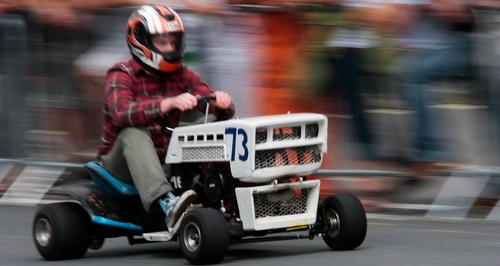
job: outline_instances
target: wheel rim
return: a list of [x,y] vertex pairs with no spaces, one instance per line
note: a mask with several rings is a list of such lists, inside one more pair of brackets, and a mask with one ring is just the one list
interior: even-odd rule
[[326,211],[325,218],[326,219],[328,224],[329,224],[329,228],[327,232],[327,234],[331,237],[335,237],[339,234],[340,230],[340,222],[339,217],[337,212],[332,209],[330,209]]
[[199,248],[201,240],[200,235],[200,228],[195,223],[191,222],[187,224],[186,223],[185,229],[183,234],[184,244],[187,249],[191,252],[195,251]]
[[35,228],[35,237],[38,244],[43,247],[47,247],[49,245],[52,235],[52,228],[48,220],[44,218],[42,218],[37,220]]

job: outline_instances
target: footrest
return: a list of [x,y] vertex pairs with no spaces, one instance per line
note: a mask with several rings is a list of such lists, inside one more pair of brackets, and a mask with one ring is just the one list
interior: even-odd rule
[[143,236],[146,240],[151,241],[169,241],[171,240],[173,236],[173,232],[169,231],[160,231],[156,232],[144,233]]

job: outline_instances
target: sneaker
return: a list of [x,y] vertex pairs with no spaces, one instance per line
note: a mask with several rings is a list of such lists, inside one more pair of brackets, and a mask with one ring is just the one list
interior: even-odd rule
[[189,190],[185,192],[180,196],[174,197],[172,198],[168,197],[164,199],[159,199],[159,203],[166,215],[165,221],[168,228],[172,228],[176,223],[182,214],[186,209],[188,205],[194,203],[197,199],[197,194],[193,190]]

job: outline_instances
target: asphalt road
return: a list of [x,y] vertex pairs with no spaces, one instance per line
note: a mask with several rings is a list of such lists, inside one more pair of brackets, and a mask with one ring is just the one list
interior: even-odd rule
[[[480,220],[447,221],[405,216],[377,216],[369,214],[368,234],[365,241],[358,249],[351,251],[331,251],[320,237],[310,240],[289,240],[283,241],[232,245],[221,265],[360,265],[456,265],[497,265],[500,258],[498,251],[500,247],[500,222]],[[182,256],[176,242],[146,244],[130,246],[125,238],[107,239],[103,247],[98,251],[89,250],[83,258],[70,261],[49,262],[50,265],[162,265],[190,265]],[[35,208],[22,206],[0,205],[0,266],[27,265],[49,265],[37,253],[31,237],[31,223]]]

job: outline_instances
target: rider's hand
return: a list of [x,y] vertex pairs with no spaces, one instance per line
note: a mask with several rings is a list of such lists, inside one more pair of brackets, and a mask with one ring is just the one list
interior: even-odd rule
[[162,113],[166,113],[171,111],[175,109],[177,109],[181,111],[184,111],[192,109],[198,104],[196,96],[193,95],[189,93],[184,93],[175,97],[167,98],[164,99],[161,103],[161,109]]
[[222,109],[226,109],[232,106],[232,100],[230,96],[226,92],[220,91],[215,91],[213,94],[216,98],[214,105]]

